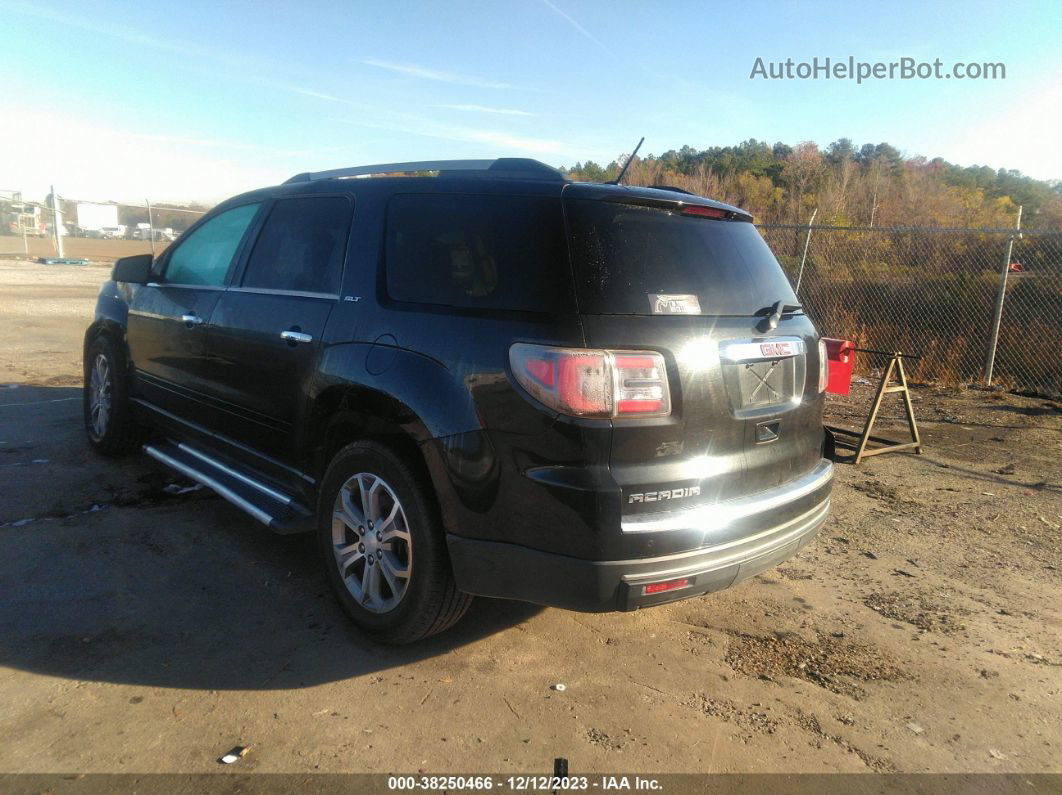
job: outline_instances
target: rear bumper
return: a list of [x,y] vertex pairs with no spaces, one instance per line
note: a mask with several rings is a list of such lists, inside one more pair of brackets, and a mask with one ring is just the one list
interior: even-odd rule
[[782,510],[792,515],[794,506],[805,503],[805,509],[819,503],[828,496],[832,484],[833,466],[829,460],[821,459],[818,465],[805,474],[780,486],[757,493],[711,505],[632,516],[621,523],[622,533],[655,533],[663,531],[692,531],[702,533],[705,539],[726,535],[728,528],[740,527],[744,520],[760,521]]
[[[531,549],[520,546],[448,535],[447,541],[458,587],[471,594],[512,599],[585,612],[628,611],[721,590],[776,565],[793,556],[813,538],[827,518],[830,504],[828,480],[817,488],[823,499],[808,510],[782,523],[718,544],[687,552],[658,557],[616,561],[591,561]],[[685,578],[688,582],[683,588],[646,595],[645,584]]]

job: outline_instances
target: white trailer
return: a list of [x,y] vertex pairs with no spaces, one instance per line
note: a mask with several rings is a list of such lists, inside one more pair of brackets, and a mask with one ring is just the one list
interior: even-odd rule
[[111,204],[77,203],[77,226],[80,230],[99,233],[106,227],[113,228],[118,227],[118,205]]

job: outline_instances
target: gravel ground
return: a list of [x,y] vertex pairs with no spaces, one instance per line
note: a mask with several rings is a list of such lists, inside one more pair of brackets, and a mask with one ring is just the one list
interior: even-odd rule
[[[986,391],[914,390],[926,455],[894,454],[838,466],[833,515],[818,539],[796,558],[727,592],[632,614],[588,615],[480,599],[456,630],[411,648],[382,648],[351,629],[328,592],[308,537],[276,537],[206,490],[168,493],[181,484],[141,456],[106,462],[89,453],[80,428],[80,344],[104,270],[0,262],[0,319],[16,330],[0,361],[0,704],[0,772],[117,772],[216,771],[218,756],[237,744],[252,750],[233,767],[243,771],[549,772],[554,756],[568,757],[571,771],[1062,772],[1062,590],[1060,580],[1062,410],[1056,402]],[[831,421],[854,426],[870,400],[870,385],[858,385],[852,397],[830,400]],[[882,430],[898,435],[899,400],[885,407]]]
[[[151,252],[151,242],[146,240],[115,240],[65,237],[64,242],[64,258],[82,258],[97,262],[112,263],[115,259],[126,256]],[[0,234],[0,256],[10,256],[16,258],[57,257],[53,238],[48,237],[36,238],[31,237],[27,238],[25,248],[21,237]],[[169,243],[157,240],[154,245],[155,254],[161,253]]]

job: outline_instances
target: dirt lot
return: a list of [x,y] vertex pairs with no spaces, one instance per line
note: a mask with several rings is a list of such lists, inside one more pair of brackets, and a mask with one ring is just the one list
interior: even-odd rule
[[[572,771],[1062,771],[1062,589],[1060,579],[1062,412],[1054,402],[981,391],[916,390],[927,449],[925,456],[891,455],[838,467],[833,516],[819,538],[794,560],[727,592],[634,614],[588,615],[480,599],[456,630],[409,649],[381,648],[350,628],[330,596],[307,537],[274,537],[233,507],[201,490],[173,496],[163,489],[174,480],[140,455],[114,463],[91,456],[80,432],[79,346],[104,270],[0,262],[0,317],[10,331],[0,364],[0,634],[0,772],[89,771],[214,771],[219,755],[238,743],[252,749],[236,766],[245,771],[550,771],[553,757],[568,757]],[[870,388],[862,385],[851,399],[830,401],[833,421],[853,424]]]
[[[82,258],[97,262],[110,263],[120,257],[151,252],[151,241],[125,240],[114,240],[64,237],[64,256],[70,258]],[[8,235],[0,235],[0,255],[15,255],[21,257],[57,257],[54,240],[50,238],[27,238],[25,247],[29,251],[24,251],[22,238]],[[154,243],[156,255],[164,250],[169,243],[158,241]]]

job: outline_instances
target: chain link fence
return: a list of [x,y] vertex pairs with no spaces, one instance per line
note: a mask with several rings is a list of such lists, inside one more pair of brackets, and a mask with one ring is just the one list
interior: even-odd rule
[[[860,347],[918,353],[923,358],[908,371],[913,380],[951,385],[984,381],[992,361],[992,382],[1008,388],[1062,398],[1062,230],[973,229],[760,225],[760,230],[783,266],[810,316],[823,335],[851,339]],[[146,203],[139,205],[117,204],[126,239],[89,239],[71,236],[63,239],[65,255],[105,261],[135,253],[157,252],[203,213],[205,209]],[[39,226],[40,237],[26,237],[13,227],[0,229],[0,253],[56,256],[55,236],[44,226],[54,218],[50,206],[22,200],[18,191],[2,195],[6,222],[16,206]],[[1003,298],[996,346],[992,345],[999,296]],[[857,371],[867,372],[868,362],[857,357]]]
[[[24,198],[20,190],[0,189],[0,255],[38,257],[63,257],[104,262],[137,253],[158,253],[207,211],[206,207],[151,202],[129,203],[59,196],[59,235],[56,234],[56,208],[52,205],[50,196],[40,201]],[[80,226],[82,208],[87,208],[92,219],[88,227]]]
[[[992,384],[1053,397],[1062,396],[1062,231],[1021,231],[1010,229],[949,229],[760,225],[761,232],[784,267],[809,315],[823,335],[851,339],[859,347],[910,352],[923,357],[908,373],[914,381],[950,384],[984,382],[992,360]],[[1002,293],[1002,310],[994,356],[992,343],[997,301]],[[871,364],[857,356],[857,367]]]

